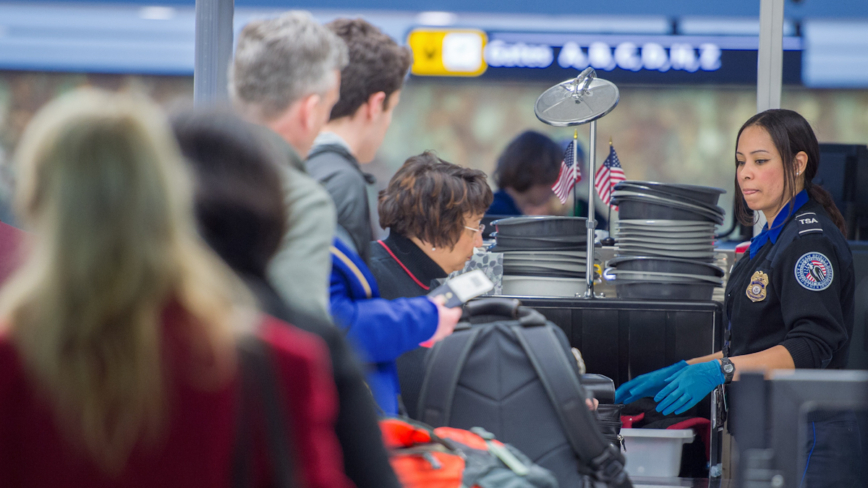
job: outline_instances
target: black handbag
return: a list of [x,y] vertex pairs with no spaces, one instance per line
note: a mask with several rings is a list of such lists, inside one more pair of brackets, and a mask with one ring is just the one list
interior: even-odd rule
[[620,434],[620,429],[622,428],[621,413],[624,405],[614,403],[616,389],[615,389],[613,380],[605,376],[597,374],[585,374],[581,376],[581,385],[595,397],[600,402],[596,411],[597,419],[603,434],[609,442],[619,448],[623,447],[622,438]]
[[237,345],[240,379],[239,396],[240,407],[236,427],[236,442],[233,456],[232,479],[232,488],[249,488],[253,486],[253,463],[255,419],[260,418],[265,420],[264,432],[268,465],[271,471],[271,486],[275,488],[294,488],[298,486],[292,444],[285,434],[289,426],[283,414],[282,392],[276,374],[269,347],[260,339],[254,336],[247,336],[240,339]]

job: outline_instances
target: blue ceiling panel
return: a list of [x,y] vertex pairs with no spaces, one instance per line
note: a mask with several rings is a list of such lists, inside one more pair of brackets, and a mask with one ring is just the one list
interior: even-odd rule
[[[236,7],[260,7],[284,9],[298,8],[319,10],[326,9],[353,10],[439,11],[494,13],[524,13],[554,15],[560,14],[583,15],[662,15],[670,17],[689,16],[732,16],[755,17],[759,15],[759,0],[731,0],[724,2],[685,0],[611,0],[604,2],[578,2],[568,3],[552,0],[538,0],[530,3],[525,0],[439,0],[435,2],[420,0],[333,0],[236,0]],[[794,18],[843,18],[868,17],[868,1],[862,0],[801,0],[797,2],[787,0],[785,15]],[[84,2],[77,0],[28,0],[27,3],[60,4],[116,4],[194,6],[194,0],[91,0]],[[0,1],[9,4],[16,2]]]

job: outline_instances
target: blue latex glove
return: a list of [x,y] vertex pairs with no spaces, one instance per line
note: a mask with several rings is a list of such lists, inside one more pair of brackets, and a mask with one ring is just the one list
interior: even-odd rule
[[688,410],[699,402],[717,386],[724,383],[725,379],[719,360],[714,360],[706,362],[690,365],[667,379],[668,385],[653,398],[658,404],[656,411],[668,415],[673,413],[681,414]]
[[621,385],[616,391],[615,403],[622,404],[631,403],[644,397],[651,397],[657,394],[668,382],[668,378],[679,372],[688,366],[684,360],[667,367],[639,376],[628,382]]

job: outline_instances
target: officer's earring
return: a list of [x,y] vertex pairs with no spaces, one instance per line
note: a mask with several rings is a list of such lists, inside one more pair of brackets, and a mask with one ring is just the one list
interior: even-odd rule
[[436,251],[436,247],[432,247],[431,251],[432,249],[432,251]]

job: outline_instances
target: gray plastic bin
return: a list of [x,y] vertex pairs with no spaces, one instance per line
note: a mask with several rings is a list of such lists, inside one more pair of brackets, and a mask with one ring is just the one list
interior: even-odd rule
[[647,429],[620,429],[624,440],[626,464],[625,468],[630,477],[658,477],[673,478],[678,476],[681,464],[682,445],[693,442],[694,434],[692,430]]

